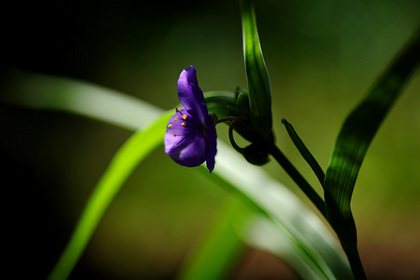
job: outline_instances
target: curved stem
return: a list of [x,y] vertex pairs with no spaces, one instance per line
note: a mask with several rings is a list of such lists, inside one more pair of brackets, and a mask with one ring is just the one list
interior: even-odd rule
[[233,120],[230,125],[229,128],[229,139],[231,143],[235,150],[241,153],[242,154],[244,149],[238,146],[235,141],[233,135],[233,131],[235,124],[236,126],[237,120]]
[[229,117],[225,117],[218,119],[217,124],[225,122],[232,122],[237,121],[242,123],[243,124],[249,126],[247,127],[251,127],[249,123],[247,122],[246,121],[244,118],[232,116],[227,116]]
[[227,116],[229,117],[219,118],[216,124],[217,124],[225,122],[230,122],[229,129],[229,139],[234,149],[240,153],[243,154],[244,149],[238,146],[235,141],[233,135],[233,130],[237,123],[240,123],[248,127],[248,128],[252,128],[251,127],[246,121],[246,120],[240,117],[231,116]]

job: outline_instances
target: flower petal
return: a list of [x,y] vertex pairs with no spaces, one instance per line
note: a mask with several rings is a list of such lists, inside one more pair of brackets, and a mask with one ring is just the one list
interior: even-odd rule
[[173,153],[173,150],[179,149],[178,145],[183,137],[184,131],[183,127],[175,124],[177,123],[173,120],[178,116],[178,114],[174,114],[168,122],[167,130],[165,136],[164,140],[165,148],[165,153],[169,154]]
[[206,140],[204,136],[203,129],[204,127],[198,119],[191,116],[184,108],[183,110],[178,111],[172,116],[168,122],[167,130],[165,136],[165,153],[171,156],[172,159],[179,164],[190,167],[197,166],[203,163],[206,159]]
[[177,84],[178,88],[178,96],[182,104],[187,111],[192,115],[197,116],[204,124],[206,117],[207,119],[208,112],[202,91],[198,84],[195,67],[191,66],[187,69],[184,69],[181,73],[178,80]]
[[[190,167],[194,167],[199,165],[203,163],[206,159],[206,146],[205,139],[200,137],[197,135],[189,135],[186,137],[178,138],[179,143],[171,143],[177,145],[172,147],[167,154],[177,163],[183,166]],[[165,146],[167,147],[166,143],[168,137],[165,137]]]
[[214,168],[215,162],[215,158],[217,151],[217,135],[215,127],[214,121],[211,115],[208,115],[208,117],[206,123],[205,137],[206,141],[206,165],[211,173]]

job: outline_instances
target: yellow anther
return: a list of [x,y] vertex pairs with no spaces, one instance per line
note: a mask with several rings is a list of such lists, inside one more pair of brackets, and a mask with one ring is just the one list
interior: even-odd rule
[[174,137],[176,137],[176,134],[173,134]]
[[181,117],[185,120],[188,118],[186,117],[188,116],[184,115]]
[[184,122],[180,124],[185,127],[187,125],[184,123]]
[[175,116],[174,121],[177,121],[178,119],[178,117],[176,117]]
[[172,124],[170,124],[169,123],[168,128],[171,128],[172,126]]

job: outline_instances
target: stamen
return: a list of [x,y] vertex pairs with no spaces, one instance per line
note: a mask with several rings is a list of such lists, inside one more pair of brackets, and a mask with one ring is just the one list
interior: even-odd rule
[[168,128],[171,128],[172,126],[172,124],[170,124],[169,123]]
[[184,115],[181,117],[185,120],[188,118],[186,117],[188,116]]
[[172,135],[175,137],[178,135],[174,134]]
[[184,122],[180,124],[185,127],[187,125],[184,123]]
[[178,119],[178,117],[176,117],[175,116],[174,121],[177,121]]

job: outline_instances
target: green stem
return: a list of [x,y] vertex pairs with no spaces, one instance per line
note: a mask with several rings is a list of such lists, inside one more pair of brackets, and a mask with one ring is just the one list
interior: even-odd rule
[[351,269],[353,273],[354,279],[361,280],[366,280],[367,278],[360,258],[357,247],[357,246],[356,242],[353,246],[349,247],[343,247],[349,261]]
[[[300,188],[304,193],[314,204],[326,219],[326,213],[324,201],[300,173],[280,150],[273,142],[269,140],[264,138],[256,133],[256,137],[255,141],[260,143],[262,147],[266,148],[268,153],[270,153],[283,168],[286,172],[292,179]],[[229,121],[231,122],[229,132],[230,141],[233,147],[239,152],[243,149],[238,146],[235,142],[233,138],[232,132],[236,122],[240,122],[247,126],[250,130],[252,128],[244,119],[236,117],[228,117],[219,119],[217,123]]]
[[283,168],[286,172],[305,194],[314,204],[321,213],[326,217],[325,205],[323,200],[293,165],[275,144],[269,144],[269,152]]

